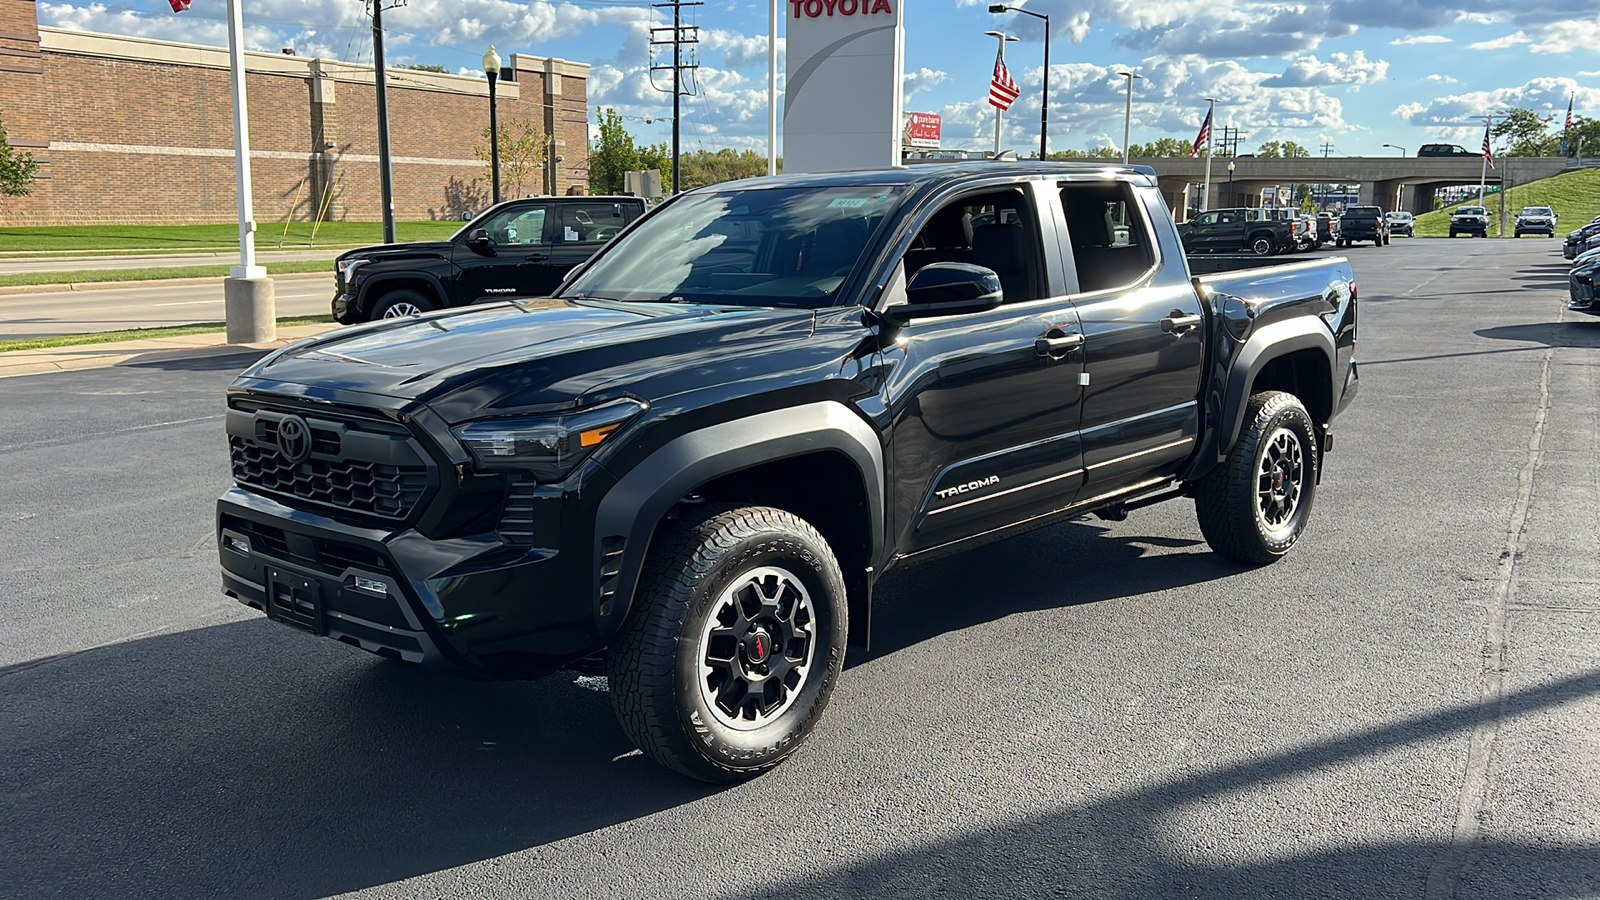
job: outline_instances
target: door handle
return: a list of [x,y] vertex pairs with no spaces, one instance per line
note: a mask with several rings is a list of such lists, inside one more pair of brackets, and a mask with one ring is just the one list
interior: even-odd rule
[[1185,314],[1180,310],[1173,310],[1168,316],[1160,320],[1161,330],[1180,338],[1189,330],[1199,326],[1204,318],[1199,314]]
[[1053,330],[1045,335],[1038,338],[1035,343],[1036,354],[1043,357],[1059,358],[1079,348],[1084,342],[1084,336],[1080,333],[1063,333],[1057,330]]
[[530,254],[523,259],[528,262],[543,262],[549,259],[549,255],[539,254]]

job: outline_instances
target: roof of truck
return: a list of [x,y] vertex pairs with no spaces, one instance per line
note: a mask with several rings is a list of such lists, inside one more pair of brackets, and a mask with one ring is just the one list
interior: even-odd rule
[[978,176],[1004,175],[1018,177],[1084,174],[1126,175],[1154,181],[1154,171],[1148,167],[1094,161],[1068,162],[1027,160],[1007,161],[984,160],[943,163],[921,163],[917,165],[873,170],[830,172],[765,176],[709,185],[696,190],[713,191],[735,186],[739,189],[759,189],[773,187],[814,187],[892,185],[920,187]]

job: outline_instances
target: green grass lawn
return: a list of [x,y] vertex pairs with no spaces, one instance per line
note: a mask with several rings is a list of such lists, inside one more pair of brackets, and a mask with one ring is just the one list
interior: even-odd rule
[[[1557,238],[1600,215],[1600,169],[1586,168],[1571,171],[1512,188],[1506,192],[1507,236],[1514,235],[1515,215],[1525,206],[1551,206],[1561,218],[1556,230]],[[1448,236],[1450,215],[1458,205],[1478,205],[1474,199],[1416,217],[1416,235],[1421,236]],[[1490,214],[1490,236],[1499,236],[1499,194],[1489,193],[1484,203]]]
[[[132,329],[117,331],[7,339],[0,339],[0,352],[51,348],[222,332],[226,331],[226,324],[222,322],[212,322],[154,328]],[[334,320],[328,315],[285,317],[276,319],[278,327],[309,324],[330,323]]]
[[[39,252],[94,252],[124,250],[157,250],[163,252],[199,252],[238,247],[238,225],[229,223],[196,225],[108,225],[0,227],[0,253]],[[315,246],[344,246],[382,243],[382,224],[374,222],[323,222],[316,232]],[[273,250],[283,237],[283,248],[303,248],[311,245],[312,222],[291,222],[285,239],[283,223],[259,223],[255,241],[258,250]],[[399,241],[443,239],[461,228],[462,221],[417,221],[396,223],[396,236]]]
[[[0,274],[0,286],[36,285],[139,281],[175,278],[206,277],[223,277],[228,274],[230,266],[225,264],[214,265],[149,268],[56,271],[26,273]],[[302,260],[263,264],[269,274],[285,274],[311,272],[324,272],[332,275],[332,263],[325,260]]]

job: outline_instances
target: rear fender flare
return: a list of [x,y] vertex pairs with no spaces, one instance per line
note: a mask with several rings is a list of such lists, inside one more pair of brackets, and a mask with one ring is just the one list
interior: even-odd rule
[[[881,559],[884,541],[884,473],[882,444],[872,426],[840,402],[824,401],[771,411],[714,425],[673,439],[628,471],[600,502],[595,521],[593,566],[596,627],[601,635],[611,635],[627,617],[656,528],[670,509],[698,487],[726,475],[775,460],[829,450],[843,454],[858,469],[867,499],[872,561]],[[624,540],[614,593],[603,597],[605,554],[619,536]]]
[[[1322,398],[1301,397],[1301,403],[1333,410],[1331,387],[1341,382],[1335,376],[1335,343],[1333,335],[1318,315],[1299,316],[1262,326],[1252,332],[1230,366],[1225,387],[1219,428],[1215,439],[1213,460],[1223,460],[1239,437],[1254,381],[1266,366],[1274,360],[1304,350],[1316,350],[1325,361],[1330,395]],[[1320,428],[1327,422],[1317,422]]]

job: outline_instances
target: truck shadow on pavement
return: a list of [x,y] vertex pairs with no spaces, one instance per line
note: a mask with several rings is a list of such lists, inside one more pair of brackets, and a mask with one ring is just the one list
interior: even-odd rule
[[[1233,763],[1200,761],[1195,772],[1101,795],[1102,785],[1061,785],[1059,773],[1041,773],[1035,796],[1072,793],[1103,797],[994,826],[976,826],[960,836],[904,836],[915,847],[795,880],[763,883],[763,896],[793,898],[1063,897],[1072,898],[1321,898],[1590,898],[1600,894],[1600,842],[1540,835],[1521,842],[1491,838],[1452,840],[1450,824],[1456,797],[1436,798],[1442,814],[1432,836],[1405,841],[1330,840],[1343,815],[1358,812],[1351,799],[1330,795],[1316,809],[1317,822],[1283,834],[1268,832],[1249,815],[1252,796],[1265,808],[1298,801],[1295,782],[1316,772],[1366,770],[1445,739],[1465,743],[1466,733],[1497,716],[1504,722],[1600,695],[1600,671],[1591,671],[1477,703],[1462,704]],[[1371,793],[1373,784],[1355,784],[1355,796]],[[1496,823],[1491,810],[1484,810],[1486,831]],[[1355,827],[1374,827],[1365,817]],[[1281,822],[1282,809],[1267,817]],[[1408,830],[1397,822],[1389,832]]]

